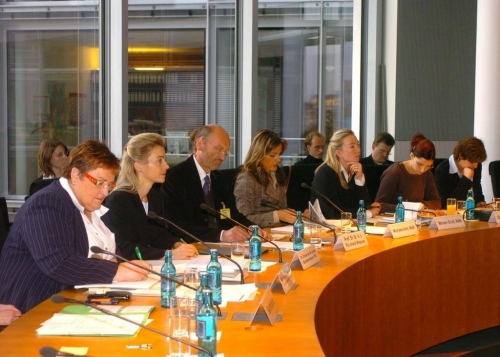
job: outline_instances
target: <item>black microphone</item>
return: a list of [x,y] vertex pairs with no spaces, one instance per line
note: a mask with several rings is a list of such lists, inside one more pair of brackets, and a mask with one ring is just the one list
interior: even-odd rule
[[[219,214],[230,220],[233,224],[237,225],[246,230],[249,232],[252,232],[252,230],[241,223],[233,219],[229,216],[210,207],[205,204],[200,204],[200,208],[212,214],[218,216]],[[270,240],[265,238],[260,235],[259,236],[260,238],[271,244],[278,250],[279,258],[279,263],[283,263],[281,249],[278,247],[279,246]]]
[[[198,242],[203,245],[209,249],[213,249],[214,248],[206,244],[207,243],[180,227],[169,220],[163,217],[159,216],[154,212],[153,211],[149,211],[148,213],[148,217],[154,219],[159,219],[164,221],[171,225],[194,240]],[[240,272],[240,277],[241,275],[240,282],[242,284],[244,284],[244,274],[241,265],[231,258],[223,254],[218,251],[218,255],[230,261],[237,266]]]
[[148,272],[158,276],[162,278],[183,286],[195,291],[197,290],[197,289],[184,283],[157,272],[153,270],[134,263],[131,261],[123,257],[109,251],[103,249],[97,246],[93,246],[89,248],[92,252],[98,254],[98,253],[110,255],[116,257],[116,258],[124,261],[136,267],[147,271]]
[[[61,352],[50,346],[45,346],[41,348],[40,347],[39,354],[43,357],[76,357],[76,355],[70,353],[62,352]],[[84,355],[84,356],[89,357],[88,355]]]
[[[313,188],[305,183],[303,183],[302,182],[301,187],[308,189],[309,191],[313,192],[325,200],[329,205],[333,207],[340,213],[344,213],[345,212],[341,209],[334,203],[323,194],[317,190]],[[358,231],[359,231],[359,227],[355,221],[351,219],[351,222],[356,225]]]
[[[328,230],[333,232],[334,236],[334,244],[335,244],[337,240],[337,236],[335,231],[336,227],[334,226],[330,226],[314,219],[308,218],[303,217],[303,218],[306,222],[310,222],[316,224],[328,229]],[[282,209],[277,205],[276,205],[272,202],[265,199],[261,199],[260,203],[262,207],[267,207],[275,209]],[[293,211],[296,216],[296,213],[293,209],[289,208],[284,208],[289,211]]]
[[[215,357],[213,353],[204,348],[186,341],[184,341],[178,338],[163,332],[155,329],[148,326],[134,321],[110,311],[83,301],[67,298],[59,294],[54,294],[51,298],[52,302],[57,304],[65,302],[73,303],[82,305],[90,307],[108,315],[116,317],[124,321],[128,322],[145,329],[178,342],[189,346],[205,353],[213,357]],[[66,356],[74,356],[70,354],[71,355],[63,355]],[[46,356],[49,357],[49,355]]]

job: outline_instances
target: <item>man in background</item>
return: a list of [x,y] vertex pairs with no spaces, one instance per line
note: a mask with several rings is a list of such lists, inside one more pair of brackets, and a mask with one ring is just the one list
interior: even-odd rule
[[393,161],[388,160],[389,156],[391,155],[391,151],[395,143],[395,139],[390,133],[386,132],[380,132],[376,137],[372,145],[372,154],[369,156],[361,159],[360,162],[363,165],[389,165],[393,163]]
[[321,164],[323,161],[323,156],[325,144],[325,137],[321,133],[317,132],[310,132],[306,137],[304,143],[306,149],[309,154],[303,159],[298,161],[293,165],[316,164]]

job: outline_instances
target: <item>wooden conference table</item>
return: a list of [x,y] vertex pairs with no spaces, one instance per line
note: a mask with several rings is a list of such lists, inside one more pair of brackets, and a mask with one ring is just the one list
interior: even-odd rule
[[[222,337],[218,344],[218,352],[230,356],[408,356],[447,340],[500,324],[500,226],[483,222],[470,222],[465,228],[440,231],[422,228],[419,235],[397,239],[368,236],[369,246],[348,252],[332,251],[330,246],[320,249],[321,263],[306,270],[293,269],[297,287],[286,295],[278,291],[272,292],[283,320],[274,324],[255,323],[250,326],[248,321],[231,321],[234,312],[253,312],[260,299],[260,294],[252,301],[230,303],[222,310],[228,313],[226,319],[219,322]],[[36,328],[66,304],[55,305],[49,299],[28,312],[0,333],[0,356],[39,356],[38,352],[41,347],[50,346],[58,349],[62,346],[88,347],[88,356],[167,356],[168,348],[164,338],[142,328],[135,337],[42,337],[34,335]],[[149,316],[154,320],[149,326],[166,332],[166,311],[159,306],[158,298],[134,296],[130,304],[158,306]],[[250,274],[246,282],[271,282],[281,265],[273,265],[264,272]],[[152,350],[126,350],[125,344],[153,343]],[[61,293],[66,297],[84,300],[83,291],[70,289]],[[265,260],[276,259],[277,253],[271,252],[264,256]],[[284,261],[291,261],[293,253],[283,253]]]

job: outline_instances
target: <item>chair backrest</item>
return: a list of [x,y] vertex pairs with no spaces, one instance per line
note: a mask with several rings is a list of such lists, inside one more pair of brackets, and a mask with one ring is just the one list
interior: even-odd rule
[[3,219],[0,219],[0,253],[8,235],[8,230]]
[[494,197],[500,197],[500,160],[494,160],[496,161],[491,161],[489,164],[489,173],[490,175],[493,192]]
[[8,214],[8,210],[7,206],[6,199],[5,197],[0,197],[0,220],[2,221],[5,228],[8,232],[10,229],[10,223]]
[[287,191],[287,204],[289,208],[303,211],[308,208],[308,204],[310,199],[310,191],[302,187],[302,183],[305,183],[310,186],[314,178],[315,171],[319,164],[305,164],[303,165],[297,165],[284,167],[287,173],[291,170],[290,178]]
[[59,179],[55,178],[52,178],[54,179],[41,179],[33,181],[30,186],[29,191],[30,195],[29,196],[33,195],[33,194],[49,185],[53,182]]
[[380,185],[380,180],[382,173],[391,165],[363,165],[363,171],[365,175],[365,183],[368,189],[370,197],[372,202],[374,202]]

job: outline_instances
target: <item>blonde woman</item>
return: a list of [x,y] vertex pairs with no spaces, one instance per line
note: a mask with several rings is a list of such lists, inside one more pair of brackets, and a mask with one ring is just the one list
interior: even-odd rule
[[152,133],[144,133],[132,137],[124,148],[121,163],[121,169],[116,188],[106,199],[104,205],[109,209],[106,222],[109,228],[115,233],[117,246],[125,258],[130,259],[140,258],[145,259],[159,259],[163,257],[166,249],[173,249],[173,259],[185,259],[197,255],[197,250],[194,246],[183,243],[168,230],[164,222],[148,218],[147,214],[152,211],[160,216],[164,216],[161,192],[152,188],[155,183],[163,183],[169,167],[165,160],[164,139],[161,135]]
[[[359,200],[364,200],[366,208],[372,204],[366,184],[362,166],[359,162],[361,152],[359,141],[353,132],[349,129],[342,129],[337,131],[332,135],[327,149],[324,163],[317,168],[312,184],[313,188],[323,194],[340,208],[344,211],[352,213],[354,218],[359,205]],[[311,201],[318,199],[322,212],[327,219],[340,218],[340,213],[321,197],[317,197],[313,192],[311,195]],[[371,208],[367,209],[368,217],[379,213],[380,209],[378,204],[374,203]]]

